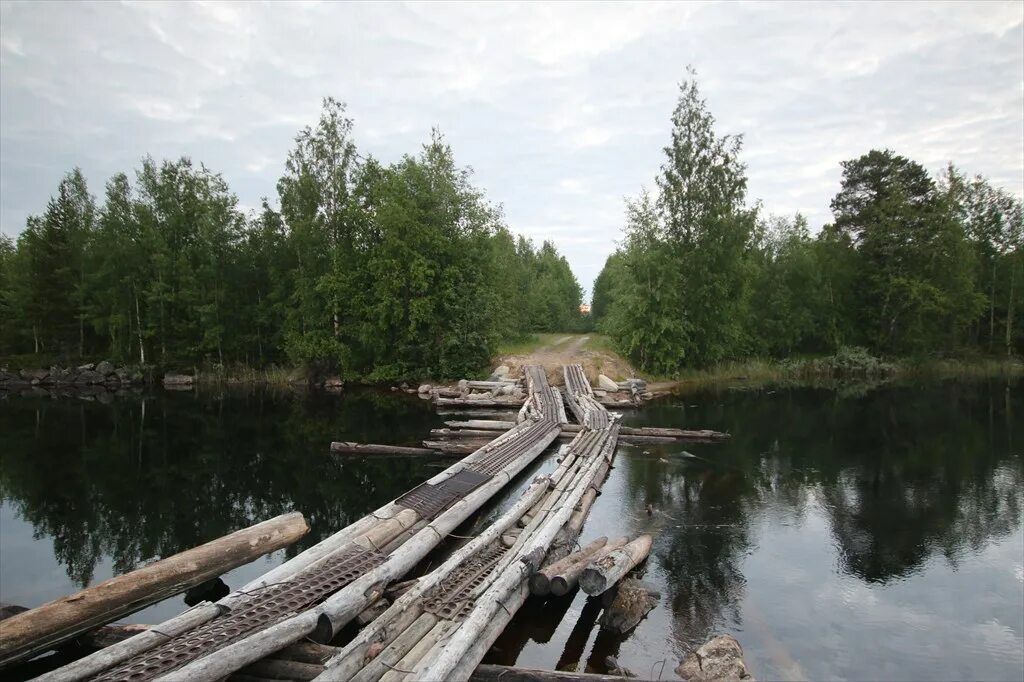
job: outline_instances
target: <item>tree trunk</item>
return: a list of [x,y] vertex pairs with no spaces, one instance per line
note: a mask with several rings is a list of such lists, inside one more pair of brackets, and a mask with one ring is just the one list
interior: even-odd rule
[[137,324],[136,326],[138,338],[140,358],[140,364],[145,366],[145,356],[140,309],[139,303],[138,292],[136,291],[134,296],[136,313],[136,320]]
[[309,528],[301,513],[293,512],[266,521],[164,559],[135,571],[113,578],[73,595],[53,601],[4,621],[4,636],[0,644],[0,666],[50,649],[67,640],[199,584],[268,553],[289,545],[306,534]]
[[1012,357],[1012,325],[1013,315],[1014,295],[1015,279],[1016,269],[1011,267],[1010,286],[1008,298],[1008,303],[1006,319],[1006,329],[1005,338],[1007,357],[1008,359]]

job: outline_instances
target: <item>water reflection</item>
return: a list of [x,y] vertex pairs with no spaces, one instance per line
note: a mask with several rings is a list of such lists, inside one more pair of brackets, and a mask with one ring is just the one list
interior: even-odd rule
[[[659,606],[625,638],[597,631],[601,605],[580,595],[529,602],[489,653],[490,662],[606,673],[609,654],[640,675],[654,675],[661,660],[670,672],[682,656],[716,632],[733,632],[741,641],[758,678],[820,679],[1018,678],[1024,659],[1024,540],[1021,533],[1024,475],[1022,400],[1018,386],[950,383],[841,392],[805,389],[710,392],[667,400],[625,416],[626,423],[723,429],[735,435],[728,444],[623,447],[581,539],[653,531],[657,539],[645,578],[663,592]],[[38,542],[51,544],[62,571],[81,587],[107,571],[122,572],[153,556],[167,555],[267,517],[297,508],[308,516],[313,532],[290,555],[435,473],[434,463],[416,459],[336,460],[325,453],[331,439],[413,444],[438,422],[427,405],[401,395],[367,392],[339,397],[250,394],[167,394],[97,403],[21,398],[0,402],[0,497],[19,517],[4,516],[3,546],[27,524]],[[4,601],[14,601],[28,579],[3,571]],[[51,567],[38,565],[39,581]]]
[[51,538],[55,556],[76,586],[90,585],[98,562],[109,557],[115,573],[130,570],[142,561],[175,553],[258,521],[294,509],[305,513],[312,533],[287,551],[292,554],[311,544],[435,472],[426,461],[409,459],[341,460],[327,455],[328,442],[341,438],[380,442],[413,442],[437,422],[429,407],[414,399],[366,391],[355,395],[276,398],[263,392],[220,394],[162,393],[143,400],[117,400],[111,405],[83,401],[15,398],[0,403],[0,494],[34,530],[36,538]]

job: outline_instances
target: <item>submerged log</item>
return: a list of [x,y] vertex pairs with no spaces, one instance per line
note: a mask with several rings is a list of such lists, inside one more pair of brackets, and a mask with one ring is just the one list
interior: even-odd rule
[[351,442],[331,442],[330,451],[335,454],[372,455],[436,456],[437,452],[428,448],[396,446],[390,445],[366,444]]
[[584,569],[579,578],[579,584],[588,595],[599,595],[616,583],[649,556],[654,539],[648,534],[644,534],[620,548],[592,562]]
[[302,514],[293,512],[257,524],[123,575],[115,577],[75,594],[48,603],[3,621],[3,637],[0,641],[0,666],[49,650],[66,641],[171,596],[266,554],[289,545],[308,533],[309,528]]
[[636,678],[630,678],[614,675],[605,675],[554,670],[542,670],[490,664],[480,664],[470,677],[470,682],[626,682],[637,682]]
[[[605,609],[599,621],[602,629],[617,634],[624,634],[630,631],[642,620],[644,616],[654,608],[660,598],[660,593],[638,580],[630,578],[625,578],[619,583],[614,591],[614,598],[603,600],[610,602],[605,605]],[[613,590],[607,590],[603,596],[609,596]]]

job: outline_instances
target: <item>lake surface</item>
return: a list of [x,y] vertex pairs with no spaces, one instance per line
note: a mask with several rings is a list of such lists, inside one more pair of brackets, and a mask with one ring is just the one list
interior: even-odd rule
[[[527,603],[487,657],[490,662],[605,673],[609,654],[640,676],[671,679],[680,658],[717,632],[731,633],[743,644],[749,669],[758,679],[915,680],[970,679],[1021,680],[1024,663],[1024,384],[983,383],[880,387],[872,390],[762,389],[709,391],[666,399],[623,417],[626,424],[720,429],[735,435],[727,444],[622,447],[581,539],[651,531],[657,538],[643,577],[663,592],[659,606],[628,636],[612,636],[598,630],[599,604],[581,594]],[[442,421],[425,402],[401,394],[363,391],[338,396],[205,391],[114,398],[112,402],[20,397],[0,400],[0,601],[32,606],[280,513],[301,510],[313,529],[300,543],[224,576],[233,588],[435,474],[445,459],[341,459],[327,454],[330,440],[414,444]],[[534,472],[552,469],[550,455],[539,461],[475,521],[480,525],[503,508]],[[156,623],[184,608],[179,596],[126,618],[127,622]]]

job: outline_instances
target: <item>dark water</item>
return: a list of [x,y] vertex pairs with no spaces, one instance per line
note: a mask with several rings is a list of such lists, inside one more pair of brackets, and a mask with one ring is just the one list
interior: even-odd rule
[[[679,659],[714,633],[732,632],[744,646],[749,667],[758,679],[1021,679],[1024,668],[1024,386],[996,382],[880,388],[861,394],[806,389],[709,392],[667,400],[625,416],[625,423],[727,429],[735,436],[729,444],[620,447],[612,473],[590,516],[583,541],[604,534],[654,532],[657,541],[644,578],[662,589],[662,602],[632,633],[620,638],[598,631],[599,604],[582,596],[528,603],[488,656],[491,662],[602,672],[606,655],[642,676],[670,678]],[[224,576],[233,588],[437,472],[440,462],[417,459],[338,460],[326,454],[328,441],[340,439],[413,444],[441,420],[426,405],[403,395],[366,392],[341,396],[295,396],[254,393],[164,393],[103,403],[23,397],[0,400],[0,601],[31,606],[279,513],[296,509],[308,517],[313,531],[300,544]],[[151,623],[177,613],[184,605],[177,597],[126,619]],[[549,460],[530,470],[551,469]]]

